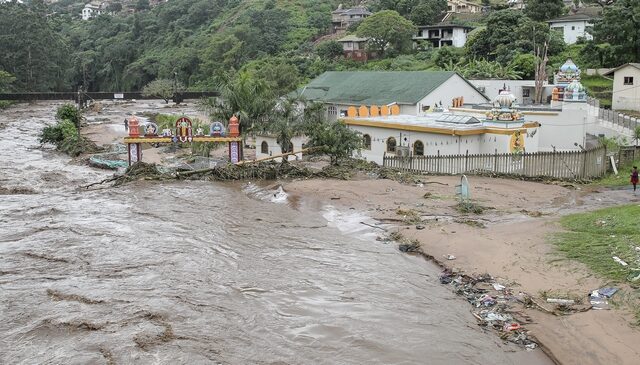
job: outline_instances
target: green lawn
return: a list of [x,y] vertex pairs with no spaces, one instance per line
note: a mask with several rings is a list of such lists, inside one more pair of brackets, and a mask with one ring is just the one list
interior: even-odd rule
[[[640,324],[640,280],[632,281],[640,272],[640,247],[640,226],[639,222],[640,214],[640,205],[627,205],[603,209],[592,212],[571,215],[563,217],[560,222],[566,231],[554,235],[552,241],[563,255],[570,259],[578,261],[584,264],[596,274],[606,280],[612,285],[622,288],[621,292],[612,298],[612,303],[631,309],[635,313],[637,324]],[[624,266],[614,260],[614,256],[618,257],[629,265]]]
[[[631,187],[630,180],[631,171],[633,166],[637,166],[640,167],[640,159],[635,161],[618,167],[618,175],[615,175],[613,172],[609,173],[602,178],[593,182],[593,185],[602,186],[627,186]],[[640,220],[639,222],[639,229],[640,227]],[[639,192],[640,195],[640,189]]]
[[601,107],[611,107],[612,94],[613,86],[613,80],[597,75],[582,75],[580,81],[585,87],[589,95],[590,96],[599,99]]

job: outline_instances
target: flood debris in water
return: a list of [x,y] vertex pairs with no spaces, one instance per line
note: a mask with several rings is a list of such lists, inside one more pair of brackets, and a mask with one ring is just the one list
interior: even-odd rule
[[37,192],[33,189],[32,188],[23,186],[5,187],[0,186],[0,195],[20,195],[37,194]]
[[158,344],[169,342],[177,338],[174,333],[172,327],[162,315],[160,314],[149,312],[144,312],[143,317],[155,325],[165,329],[160,333],[153,334],[143,333],[136,335],[133,340],[139,348],[146,350]]
[[75,294],[66,294],[56,290],[52,289],[47,289],[47,295],[54,300],[59,301],[73,301],[82,303],[87,304],[100,304],[104,302],[103,300],[96,300]]
[[56,262],[67,263],[71,262],[68,259],[64,258],[60,258],[52,256],[53,255],[35,253],[31,252],[24,252],[23,255],[30,258],[39,259],[45,260],[51,262]]

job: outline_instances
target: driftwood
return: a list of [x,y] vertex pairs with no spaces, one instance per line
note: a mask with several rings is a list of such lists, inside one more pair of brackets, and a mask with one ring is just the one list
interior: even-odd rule
[[374,228],[380,229],[386,232],[388,230],[385,228],[369,224],[364,222],[360,222],[361,224]]

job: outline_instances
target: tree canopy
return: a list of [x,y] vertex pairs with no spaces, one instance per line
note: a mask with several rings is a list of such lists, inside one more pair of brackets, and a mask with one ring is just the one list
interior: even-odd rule
[[563,0],[526,0],[526,6],[524,10],[524,14],[531,19],[535,21],[544,21],[556,18],[562,15],[566,12],[566,7],[564,4]]
[[602,17],[595,22],[593,30],[593,34],[596,42],[609,44],[611,52],[616,55],[617,63],[634,62],[640,62],[640,3],[636,0],[618,0],[611,5],[604,8]]
[[389,47],[401,52],[411,46],[412,37],[417,31],[417,27],[410,21],[399,15],[398,12],[391,10],[385,10],[374,14],[364,19],[357,28],[357,36],[370,38],[369,43],[372,48],[383,54]]

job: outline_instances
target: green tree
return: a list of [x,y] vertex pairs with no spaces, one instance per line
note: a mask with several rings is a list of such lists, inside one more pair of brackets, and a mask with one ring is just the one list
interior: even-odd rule
[[530,80],[534,80],[535,70],[535,55],[528,53],[524,54],[518,54],[511,63],[510,65],[512,69],[520,73],[523,79]]
[[353,153],[361,148],[362,140],[359,132],[350,129],[344,124],[340,122],[329,122],[325,120],[314,124],[308,128],[306,134],[309,139],[307,145],[310,147],[317,147],[323,153],[327,154],[330,158],[331,164],[335,165],[339,164],[340,160],[351,157]]
[[246,134],[261,126],[269,120],[269,117],[276,103],[276,98],[266,82],[262,80],[254,78],[249,72],[241,72],[237,74],[233,74],[228,72],[219,72],[214,79],[214,87],[220,93],[220,97],[208,99],[202,102],[201,106],[207,111],[213,120],[218,120],[226,122],[234,115],[238,115],[242,133]]
[[283,58],[275,57],[270,57],[257,60],[249,63],[244,66],[241,71],[245,71],[250,73],[254,79],[263,80],[267,85],[273,95],[278,96],[283,96],[296,89],[300,83],[300,76],[297,68],[293,65]]
[[382,54],[390,47],[399,52],[403,51],[410,47],[412,37],[417,31],[417,27],[410,21],[402,17],[396,11],[386,10],[374,14],[364,19],[357,28],[357,36],[370,38],[369,43],[372,48],[378,51]]
[[[269,117],[269,120],[261,123],[258,127],[260,130],[274,136],[283,154],[293,151],[293,147],[292,138],[303,135],[305,128],[304,112],[297,99],[286,99],[280,101],[274,108]],[[283,164],[288,162],[288,158],[282,158]]]
[[447,9],[447,4],[446,0],[379,0],[377,8],[380,10],[394,10],[404,17],[410,20],[415,24],[422,25],[427,25],[439,22]]
[[441,47],[434,51],[432,55],[432,60],[435,65],[440,68],[443,68],[452,64],[456,64],[464,61],[464,49],[446,46],[445,47]]
[[343,55],[343,47],[339,42],[332,40],[329,41],[326,41],[319,44],[316,48],[316,52],[322,59],[329,60],[335,60]]
[[613,52],[619,55],[621,63],[628,62],[640,62],[640,3],[636,0],[618,0],[612,5],[608,6],[603,9],[602,17],[595,21],[593,30],[594,40],[598,43],[609,43]]
[[535,21],[544,21],[559,17],[565,13],[566,9],[563,0],[526,0],[526,6],[524,10],[524,14]]
[[0,92],[3,91],[7,91],[8,86],[15,81],[16,78],[9,73],[5,71],[0,70]]
[[184,90],[184,86],[179,82],[174,80],[166,79],[158,79],[151,82],[144,87],[142,91],[143,96],[148,97],[158,97],[164,100],[167,104],[175,94],[180,92]]

